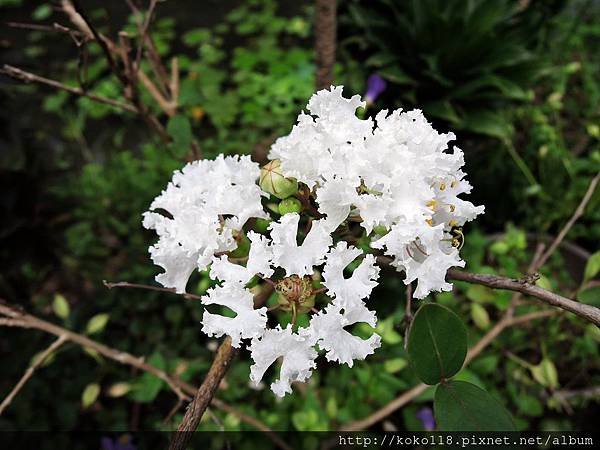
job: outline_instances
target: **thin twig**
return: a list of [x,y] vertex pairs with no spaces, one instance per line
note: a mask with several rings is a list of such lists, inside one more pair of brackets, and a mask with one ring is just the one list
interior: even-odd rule
[[0,405],[0,417],[4,411],[10,404],[14,398],[27,382],[33,375],[35,371],[48,357],[51,354],[61,346],[67,339],[64,335],[61,335],[38,357],[33,361],[15,386]]
[[544,254],[540,257],[539,267],[543,266],[546,262],[559,246],[575,223],[584,213],[585,209],[600,181],[600,171],[591,181],[586,192],[583,197],[580,203],[573,214]]
[[512,279],[495,275],[479,274],[450,269],[447,275],[449,279],[464,281],[489,287],[494,289],[498,289],[514,291],[534,297],[549,305],[557,307],[573,313],[594,324],[600,327],[600,308],[590,305],[578,302],[544,289],[538,286],[519,279]]
[[[63,336],[66,340],[82,347],[92,349],[107,358],[152,374],[163,380],[180,400],[187,400],[197,392],[198,388],[175,376],[170,375],[158,368],[144,361],[144,358],[135,356],[107,346],[82,335],[36,317],[0,299],[0,315],[8,318],[11,322],[5,325],[29,329],[37,329],[59,337]],[[292,450],[288,445],[272,432],[270,428],[261,421],[246,414],[217,398],[213,397],[212,404],[217,408],[238,417],[242,421],[265,433],[281,448],[285,450]],[[262,301],[260,292],[258,302]]]
[[54,80],[43,77],[37,75],[7,64],[4,64],[0,70],[1,73],[15,79],[28,83],[36,83],[49,86],[53,88],[65,91],[77,96],[86,97],[94,101],[116,107],[134,113],[138,113],[137,108],[133,105],[97,95],[76,87],[69,86]]
[[103,280],[103,285],[109,289],[118,288],[130,288],[150,290],[161,292],[166,292],[178,295],[183,297],[187,299],[200,300],[202,299],[202,297],[194,294],[188,293],[177,293],[175,289],[171,288],[165,288],[156,286],[141,284],[125,282],[124,281],[118,282],[110,282]]

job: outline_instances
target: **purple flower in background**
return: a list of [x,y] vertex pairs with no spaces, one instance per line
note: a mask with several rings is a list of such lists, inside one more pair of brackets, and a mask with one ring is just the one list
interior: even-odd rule
[[110,437],[102,437],[101,442],[101,450],[137,450],[137,446],[133,445],[131,435],[126,434],[112,440]]
[[367,81],[367,91],[365,95],[366,100],[368,104],[374,103],[381,93],[386,89],[387,83],[382,77],[375,73],[370,75]]
[[432,431],[435,429],[436,425],[432,409],[428,407],[424,407],[416,413],[416,417],[422,422],[424,430],[428,431]]

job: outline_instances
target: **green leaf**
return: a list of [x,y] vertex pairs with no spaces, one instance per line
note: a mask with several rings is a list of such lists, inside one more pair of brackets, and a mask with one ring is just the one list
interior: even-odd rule
[[481,305],[477,303],[471,303],[471,317],[476,326],[481,329],[484,330],[488,328],[490,324],[489,316],[485,308]]
[[421,380],[428,384],[435,384],[456,374],[461,368],[467,353],[467,334],[465,326],[460,318],[449,309],[437,304],[430,303],[423,306],[417,311],[410,328],[407,348],[413,368]]
[[64,296],[60,294],[55,294],[53,302],[52,307],[55,314],[62,319],[66,319],[70,313],[70,308],[68,303]]
[[171,146],[177,156],[184,156],[188,151],[193,139],[192,128],[189,119],[182,115],[177,115],[170,118],[167,124],[167,131],[173,140]]
[[584,283],[594,278],[600,271],[600,250],[590,256],[587,261],[584,273]]
[[379,73],[382,77],[392,82],[392,83],[410,85],[415,84],[415,82],[407,73],[403,71],[400,67],[396,66],[380,70]]
[[497,400],[482,389],[470,383],[462,381],[452,381],[438,385],[435,393],[434,407],[436,422],[440,431],[516,431],[513,421],[509,413]]
[[100,392],[100,388],[99,384],[95,383],[91,383],[86,386],[82,394],[81,401],[83,408],[87,408],[93,404],[96,400]]
[[[139,402],[143,402],[148,403],[153,401],[159,393],[165,384],[163,380],[152,374],[146,372],[140,376],[130,393],[130,397]],[[166,363],[161,353],[155,352],[150,358],[148,362],[152,365],[160,369],[165,369]]]
[[538,365],[530,367],[530,370],[534,379],[543,386],[553,389],[557,388],[559,384],[557,370],[553,362],[545,357]]
[[86,326],[86,334],[94,334],[102,331],[105,327],[109,319],[109,314],[103,313],[94,316],[89,320]]
[[120,382],[114,384],[110,386],[106,392],[108,396],[116,398],[117,397],[121,397],[126,394],[131,390],[131,386],[129,383],[125,382]]
[[384,370],[389,373],[395,373],[400,371],[405,368],[408,363],[405,359],[401,358],[394,358],[392,359],[386,360],[384,364]]
[[481,110],[479,111],[474,111],[466,116],[461,127],[466,130],[494,137],[502,140],[510,138],[513,132],[512,124],[505,118],[501,114],[486,110]]
[[39,21],[46,19],[52,14],[52,8],[50,4],[45,3],[39,6],[33,11],[32,16],[33,19]]
[[577,298],[579,301],[593,306],[600,307],[600,286],[593,286],[593,287],[586,289],[582,291],[577,294]]

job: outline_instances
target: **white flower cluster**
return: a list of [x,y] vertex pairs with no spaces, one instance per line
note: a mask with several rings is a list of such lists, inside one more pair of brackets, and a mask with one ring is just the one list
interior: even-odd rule
[[[204,311],[202,331],[211,336],[230,336],[234,347],[240,347],[246,339],[253,361],[250,377],[257,384],[276,359],[282,359],[278,380],[270,386],[278,397],[291,392],[291,382],[309,379],[319,351],[323,351],[327,359],[352,366],[354,360],[363,360],[380,346],[380,337],[373,333],[367,340],[354,335],[347,328],[358,322],[376,326],[376,316],[364,303],[376,285],[379,274],[375,256],[334,237],[339,226],[348,222],[359,222],[372,239],[371,246],[393,257],[393,265],[406,272],[406,283],[417,280],[416,298],[422,298],[432,291],[451,289],[445,278],[448,267],[465,265],[458,255],[455,229],[484,210],[456,197],[471,190],[460,169],[464,162],[461,150],[445,153],[453,134],[438,134],[418,111],[379,113],[374,121],[358,119],[355,114],[357,107],[364,105],[357,96],[347,99],[342,97],[342,87],[316,93],[307,105],[311,115],[302,113],[291,133],[274,143],[270,156],[280,160],[283,175],[295,178],[308,187],[322,217],[305,220],[297,213],[288,213],[273,221],[263,207],[263,198],[269,196],[256,184],[261,169],[247,157],[219,157],[213,161],[196,161],[174,173],[173,179],[144,215],[144,227],[156,230],[160,240],[150,248],[151,259],[165,271],[157,276],[158,283],[183,293],[192,271],[209,269],[209,276],[218,282],[200,301],[208,307],[226,307],[235,313],[235,317]],[[267,327],[267,307],[255,307],[252,293],[247,284],[257,276],[276,286],[282,308],[294,314],[312,311],[308,326],[295,329],[294,325]],[[251,217],[271,220],[267,234],[248,231],[243,228]],[[242,240],[250,241],[246,258],[229,258]],[[325,292],[330,301],[319,311],[313,307],[316,295]],[[312,288],[314,277],[321,277],[323,289]],[[355,267],[350,277],[343,275],[349,265]]]
[[423,298],[432,291],[444,291],[452,288],[445,280],[447,269],[453,266],[464,266],[451,232],[483,212],[484,208],[458,198],[460,194],[469,193],[471,189],[461,168],[464,164],[463,152],[455,146],[452,152],[446,152],[449,142],[455,139],[454,133],[440,134],[428,122],[419,110],[404,112],[397,110],[388,115],[386,110],[379,112],[375,119],[360,120],[356,115],[356,108],[365,106],[358,95],[346,100],[342,95],[342,86],[317,92],[310,100],[307,108],[310,114],[301,113],[291,133],[277,140],[270,152],[270,158],[280,160],[283,174],[288,177],[294,177],[314,189],[319,211],[325,215],[332,230],[351,216],[358,218],[368,234],[376,227],[384,228],[383,236],[372,243],[372,247],[385,250],[386,254],[393,257],[393,265],[406,272],[405,284],[418,280],[415,298]]

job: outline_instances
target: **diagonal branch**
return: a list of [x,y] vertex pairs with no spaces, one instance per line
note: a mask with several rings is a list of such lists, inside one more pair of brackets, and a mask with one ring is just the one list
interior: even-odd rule
[[0,73],[15,79],[28,83],[37,83],[43,85],[49,86],[56,89],[65,91],[74,95],[88,98],[94,101],[116,107],[134,113],[138,113],[138,109],[134,106],[128,103],[125,103],[91,93],[80,88],[72,87],[51,79],[43,77],[37,75],[7,64],[4,64],[2,68],[0,68]]
[[[0,326],[7,326],[31,329],[37,329],[56,336],[61,337],[67,341],[77,344],[84,348],[91,348],[107,358],[152,374],[163,380],[181,400],[187,400],[197,392],[198,388],[186,382],[175,376],[170,375],[158,368],[145,362],[143,358],[107,346],[80,334],[76,333],[27,313],[21,309],[11,305],[5,301],[0,299],[0,316],[4,317],[0,322]],[[277,446],[285,450],[292,450],[282,439],[275,435],[269,427],[259,420],[246,414],[217,398],[213,397],[211,403],[214,407],[238,417],[242,421],[267,434]],[[262,293],[257,300],[261,301]]]
[[571,217],[556,237],[546,252],[542,255],[538,264],[538,267],[543,266],[556,250],[577,220],[585,213],[585,209],[596,189],[600,180],[600,171],[591,181],[581,201]]
[[500,289],[513,291],[532,296],[549,305],[554,306],[573,313],[600,327],[600,308],[575,301],[552,292],[530,283],[525,280],[514,279],[493,275],[479,274],[450,269],[447,274],[450,279],[483,285],[495,289]]
[[64,335],[61,335],[40,355],[33,361],[24,374],[15,386],[0,405],[0,417],[4,411],[10,404],[16,395],[33,375],[35,371],[48,357],[50,355],[62,345],[67,339]]
[[219,348],[208,373],[199,389],[197,391],[192,401],[188,406],[182,421],[169,446],[169,450],[182,450],[186,449],[193,435],[197,428],[201,418],[206,410],[228,369],[235,354],[235,350],[231,344],[231,338],[227,336]]

